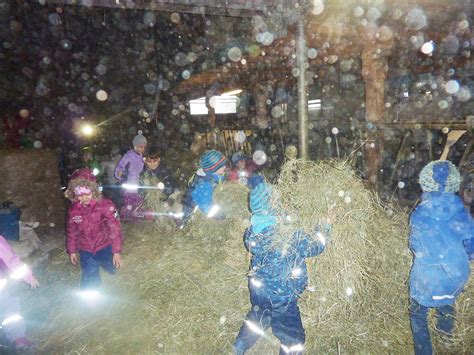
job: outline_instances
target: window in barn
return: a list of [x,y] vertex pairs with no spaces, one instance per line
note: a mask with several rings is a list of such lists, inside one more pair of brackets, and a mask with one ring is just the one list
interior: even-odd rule
[[312,100],[308,100],[308,111],[317,111],[321,110],[321,99],[316,99]]
[[[215,114],[234,114],[237,112],[237,108],[238,98],[234,95],[223,94],[219,96],[214,96],[210,98],[209,104],[215,109]],[[204,115],[208,114],[208,109],[205,100],[205,96],[197,99],[191,100],[189,101],[190,111],[191,115]]]
[[189,101],[190,111],[191,115],[203,115],[208,114],[208,110],[205,104],[205,97],[202,97],[197,99],[191,100]]

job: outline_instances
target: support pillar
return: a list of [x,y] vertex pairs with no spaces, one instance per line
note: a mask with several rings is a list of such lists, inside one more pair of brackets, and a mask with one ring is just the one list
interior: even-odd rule
[[297,79],[298,109],[298,130],[299,152],[299,157],[305,160],[309,160],[308,147],[308,115],[307,98],[308,92],[307,69],[308,65],[307,56],[307,47],[303,20],[300,16],[298,23],[298,30],[296,46],[296,54],[298,73]]
[[208,120],[210,127],[215,128],[216,126],[216,116],[215,109],[210,103],[212,96],[207,96],[206,99],[206,106],[208,110]]
[[368,124],[368,130],[367,141],[365,145],[366,177],[371,184],[376,187],[377,183],[381,160],[381,155],[383,150],[382,141],[382,135],[378,128],[379,124],[383,121],[385,106],[384,91],[385,81],[387,73],[387,56],[375,54],[375,48],[371,46],[363,48],[362,57],[362,73],[365,83],[365,101],[366,117]]
[[267,88],[265,84],[261,84],[263,85],[258,85],[254,91],[254,95],[256,111],[256,118],[255,123],[259,129],[264,129],[268,128],[269,123],[269,119],[267,107],[267,103],[268,97]]

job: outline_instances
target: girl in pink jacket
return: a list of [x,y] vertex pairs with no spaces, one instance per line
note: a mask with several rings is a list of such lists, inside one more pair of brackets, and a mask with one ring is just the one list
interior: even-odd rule
[[32,347],[33,343],[25,337],[26,327],[20,311],[19,299],[13,292],[15,280],[22,280],[27,283],[34,289],[40,285],[26,264],[24,264],[11,248],[4,238],[0,234],[0,320],[3,331],[7,339],[12,342],[16,350]]
[[71,179],[65,194],[73,202],[68,210],[66,234],[67,238],[67,250],[72,264],[76,265],[80,261],[82,271],[81,284],[81,289],[96,289],[101,285],[100,268],[112,274],[122,266],[121,252],[122,246],[122,233],[117,211],[113,203],[109,200],[101,197],[95,177],[90,169],[86,168],[77,170],[72,174]]

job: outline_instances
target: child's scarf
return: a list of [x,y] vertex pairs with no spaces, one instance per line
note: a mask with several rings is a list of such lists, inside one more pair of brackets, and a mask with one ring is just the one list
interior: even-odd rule
[[253,214],[251,217],[251,222],[252,228],[255,233],[260,233],[268,227],[276,225],[277,220],[275,216],[268,214]]

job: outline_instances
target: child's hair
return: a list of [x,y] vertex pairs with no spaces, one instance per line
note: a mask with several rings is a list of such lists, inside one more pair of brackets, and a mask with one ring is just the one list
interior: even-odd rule
[[157,146],[150,146],[145,155],[146,158],[151,159],[156,159],[161,158],[162,155],[161,152]]
[[101,195],[98,184],[97,184],[95,176],[92,174],[91,170],[87,168],[82,168],[84,169],[79,169],[75,171],[72,175],[67,188],[65,192],[65,197],[72,201],[77,201],[77,197],[75,194],[75,188],[79,186],[88,187],[92,191],[93,199],[100,199]]
[[232,164],[235,165],[240,161],[244,160],[244,162],[247,158],[245,154],[241,151],[237,151],[239,152],[234,153],[231,158]]

